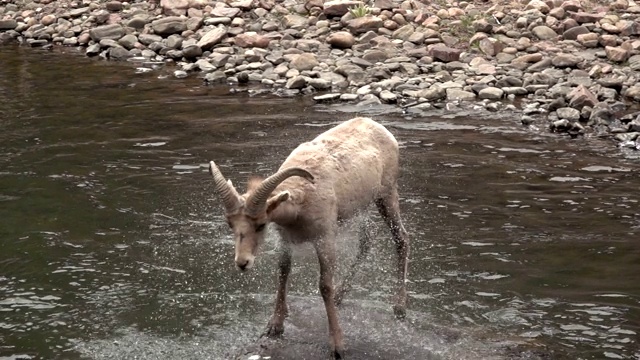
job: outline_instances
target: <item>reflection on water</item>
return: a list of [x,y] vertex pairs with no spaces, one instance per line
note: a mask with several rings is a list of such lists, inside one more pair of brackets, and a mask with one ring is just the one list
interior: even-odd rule
[[[245,358],[254,353],[275,358],[323,358],[326,351],[326,317],[316,288],[317,267],[312,249],[304,246],[297,250],[291,281],[291,315],[284,340],[261,348],[258,338],[272,308],[277,239],[271,233],[253,273],[240,275],[233,269],[232,242],[206,172],[206,162],[214,158],[237,185],[253,172],[267,176],[299,141],[313,137],[330,124],[353,117],[353,108],[341,113],[331,106],[316,107],[306,100],[247,96],[201,85],[200,81],[157,80],[157,73],[135,74],[134,68],[25,49],[0,47],[0,184],[0,356],[32,358]],[[591,358],[638,359],[640,323],[640,245],[639,165],[603,140],[570,139],[528,131],[507,118],[492,119],[493,114],[470,110],[467,116],[444,117],[437,111],[408,116],[387,107],[372,110],[402,143],[402,207],[412,239],[409,317],[403,324],[392,320],[390,307],[393,255],[389,237],[372,211],[376,245],[354,282],[354,288],[340,313],[350,359],[415,359]],[[356,251],[348,228],[341,238],[341,263],[347,264]]]

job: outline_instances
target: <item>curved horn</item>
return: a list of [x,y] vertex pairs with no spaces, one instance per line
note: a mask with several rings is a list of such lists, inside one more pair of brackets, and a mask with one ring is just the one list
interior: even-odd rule
[[247,205],[246,212],[250,214],[255,214],[265,205],[268,198],[278,185],[288,178],[294,176],[302,177],[313,183],[314,177],[309,172],[301,168],[294,167],[282,170],[281,170],[264,180],[250,197],[247,201]]
[[239,195],[233,186],[231,182],[226,180],[214,162],[210,160],[209,167],[209,172],[213,177],[216,191],[219,193],[223,201],[223,203],[227,212],[232,212],[240,206]]

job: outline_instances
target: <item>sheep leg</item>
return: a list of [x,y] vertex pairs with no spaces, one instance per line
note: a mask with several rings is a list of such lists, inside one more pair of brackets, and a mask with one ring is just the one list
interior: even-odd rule
[[357,255],[350,270],[344,278],[340,286],[338,286],[334,299],[336,306],[340,306],[346,293],[351,290],[353,277],[354,277],[357,270],[357,266],[365,260],[369,252],[371,243],[371,235],[368,227],[368,223],[365,218],[360,224],[359,233],[359,246]]
[[330,236],[317,242],[315,245],[320,267],[319,289],[324,302],[328,320],[331,349],[331,354],[334,359],[343,359],[343,353],[344,349],[342,331],[338,322],[337,311],[334,300],[333,276],[335,269],[336,258],[335,243],[335,236]]
[[406,283],[408,267],[409,243],[408,235],[402,223],[400,216],[398,194],[397,189],[394,189],[389,196],[375,201],[379,212],[387,225],[390,229],[397,253],[398,259],[397,267],[396,271],[397,275],[397,294],[394,303],[393,309],[397,318],[404,318],[406,315],[406,303],[407,299],[406,288]]
[[264,334],[270,337],[276,337],[282,335],[284,331],[284,319],[288,314],[288,310],[286,302],[286,297],[288,277],[291,270],[291,250],[289,246],[284,246],[280,253],[279,262],[278,286],[277,288],[274,312],[268,324]]

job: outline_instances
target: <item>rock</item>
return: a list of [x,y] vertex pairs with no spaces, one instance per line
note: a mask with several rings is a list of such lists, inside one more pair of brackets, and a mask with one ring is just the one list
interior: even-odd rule
[[197,45],[204,51],[209,50],[214,46],[219,43],[222,39],[227,33],[226,27],[222,26],[213,29],[209,31],[198,41]]
[[563,33],[563,38],[566,40],[576,40],[578,36],[578,35],[590,33],[590,31],[584,26],[577,26],[571,28],[567,30]]
[[628,60],[630,56],[630,52],[627,50],[621,47],[617,47],[607,46],[605,49],[606,55],[609,60],[615,62],[624,62]]
[[118,46],[117,47],[113,47],[109,48],[108,53],[107,52],[109,58],[115,60],[125,60],[133,56],[130,52],[130,51],[122,47]]
[[116,40],[122,37],[125,33],[124,28],[118,24],[113,24],[109,25],[105,25],[94,28],[89,31],[90,36],[93,41],[98,42],[103,39],[111,39]]
[[304,53],[295,57],[290,63],[290,67],[299,71],[310,70],[319,65],[319,63],[314,54],[310,53]]
[[349,9],[363,4],[361,1],[345,0],[331,0],[333,1],[328,1],[324,3],[324,7],[323,12],[326,16],[335,16],[340,17],[348,13]]
[[123,10],[123,6],[122,2],[118,1],[108,1],[105,5],[105,7],[108,11],[113,12],[118,12]]
[[[313,97],[314,101],[321,102],[332,101],[336,100],[341,99],[343,94],[337,93],[331,93],[327,94],[319,95]],[[344,94],[347,95],[352,95],[350,94]],[[357,97],[358,96],[354,97],[357,98]]]
[[437,45],[429,48],[429,54],[435,59],[445,62],[458,61],[463,50],[444,46],[446,45]]
[[330,80],[322,78],[308,78],[307,80],[307,84],[317,90],[327,90],[331,88],[332,84]]
[[143,29],[145,26],[149,21],[147,17],[143,16],[135,16],[125,24],[129,27],[136,29]]
[[192,44],[186,46],[182,49],[184,57],[188,59],[192,59],[201,56],[203,53],[202,49],[197,45],[196,44]]
[[287,15],[283,18],[282,23],[285,28],[290,28],[298,30],[306,29],[308,26],[308,18],[306,17],[294,14],[291,14]]
[[120,45],[129,50],[134,48],[135,46],[138,42],[138,40],[136,36],[132,34],[128,34],[119,39],[118,42]]
[[355,42],[355,38],[351,33],[344,31],[339,31],[331,34],[327,37],[327,43],[334,47],[342,49],[349,48],[353,46]]
[[347,28],[352,32],[356,34],[364,33],[371,30],[378,30],[381,26],[382,28],[383,20],[376,16],[366,16],[364,17],[356,18],[348,21]]
[[598,34],[594,33],[588,33],[584,34],[581,34],[577,36],[577,41],[582,45],[586,47],[591,48],[597,47],[599,42],[599,38]]
[[502,51],[504,47],[503,43],[493,38],[486,38],[480,40],[478,44],[479,49],[485,54],[489,56],[495,56]]
[[291,89],[301,89],[305,87],[307,83],[307,82],[304,76],[295,76],[288,80],[285,86],[286,88]]
[[476,95],[472,92],[467,91],[457,88],[449,88],[447,89],[446,90],[446,96],[447,100],[452,101],[457,100],[464,101],[468,101],[475,100]]
[[48,14],[48,15],[43,16],[40,21],[41,24],[45,26],[48,26],[52,24],[56,21],[56,16],[52,14]]
[[175,16],[170,16],[156,20],[151,23],[151,26],[155,34],[165,37],[174,34],[180,33],[186,30],[186,24],[183,18]]
[[94,56],[99,55],[101,51],[101,47],[99,43],[95,43],[87,47],[85,54],[88,56]]
[[263,35],[258,34],[255,32],[245,32],[247,33],[240,34],[234,37],[234,44],[240,47],[245,48],[255,47],[260,48],[268,48],[271,39]]
[[557,115],[559,119],[565,119],[571,121],[578,121],[580,118],[580,111],[576,109],[569,107],[564,107],[556,110]]
[[600,13],[596,14],[597,13],[579,12],[570,12],[570,17],[580,24],[585,23],[595,23],[599,21],[604,18],[604,15]]
[[405,41],[407,41],[410,36],[415,32],[415,29],[413,25],[409,24],[407,24],[394,31],[392,35],[393,38],[398,39]]
[[533,63],[541,61],[543,58],[542,54],[538,53],[533,53],[535,54],[531,54],[523,55],[514,59],[512,62],[515,63]]
[[559,67],[574,67],[578,64],[584,60],[580,57],[575,55],[564,53],[563,53],[556,55],[551,61],[554,66]]
[[[241,13],[241,9],[235,8],[227,7],[223,5],[221,6],[217,6],[211,11],[211,15],[214,17],[223,18],[227,18],[231,19],[236,17],[237,16]],[[218,2],[218,4],[224,4],[224,2]]]
[[15,29],[18,25],[17,21],[13,19],[0,19],[0,31],[11,30]]
[[568,95],[569,100],[569,104],[572,108],[581,109],[586,106],[592,107],[596,105],[598,101],[596,97],[586,86],[580,85],[571,91]]
[[397,102],[397,100],[398,96],[390,91],[388,90],[384,90],[380,92],[380,100],[385,103],[393,103]]
[[158,35],[150,34],[140,34],[138,38],[138,41],[143,44],[148,46],[153,43],[156,42],[160,42],[162,41],[162,37]]
[[558,36],[556,32],[548,26],[540,25],[540,26],[533,27],[532,32],[538,39],[543,40],[549,40],[554,39]]
[[640,85],[635,85],[631,87],[630,87],[624,92],[624,96],[631,99],[635,101],[639,101],[640,103]]
[[497,100],[501,99],[504,95],[504,91],[501,89],[494,87],[486,87],[478,92],[478,97],[481,99],[486,99]]

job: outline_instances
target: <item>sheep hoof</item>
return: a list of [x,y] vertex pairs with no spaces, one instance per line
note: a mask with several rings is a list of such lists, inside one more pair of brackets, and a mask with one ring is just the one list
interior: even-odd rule
[[284,332],[284,324],[278,324],[270,322],[262,335],[262,336],[266,336],[270,338],[281,337]]
[[335,360],[341,360],[345,359],[345,358],[343,354],[344,351],[341,349],[336,349],[332,351],[332,356],[331,358]]
[[400,320],[404,320],[406,317],[406,307],[402,305],[397,304],[393,306],[393,311],[396,318]]

